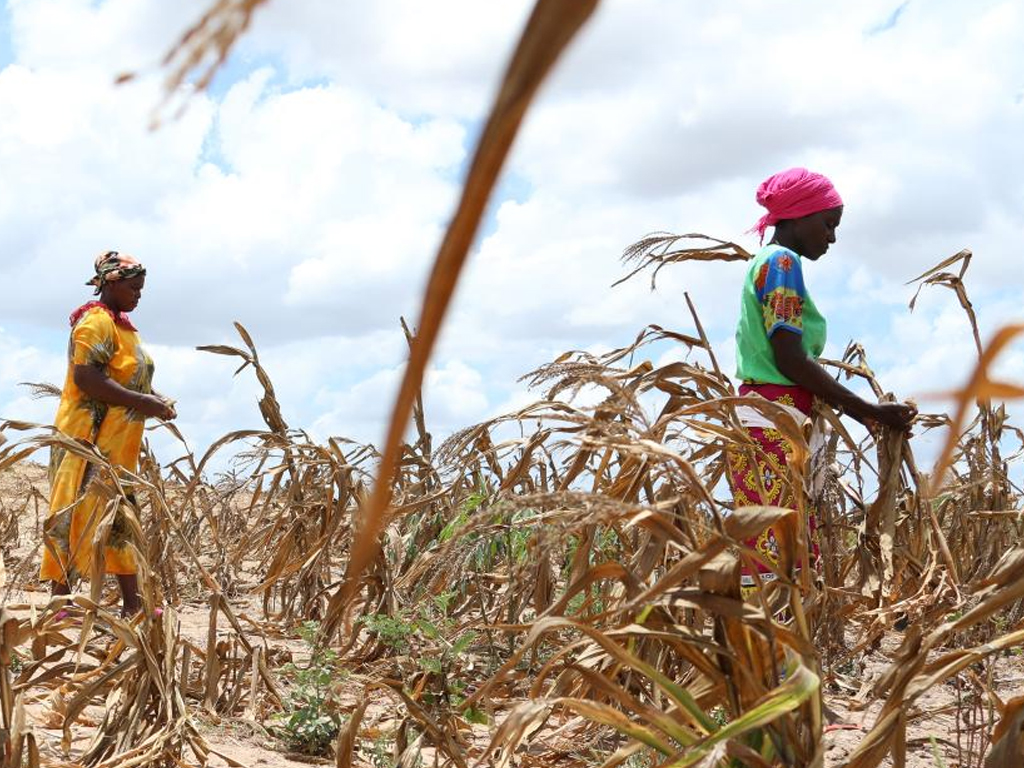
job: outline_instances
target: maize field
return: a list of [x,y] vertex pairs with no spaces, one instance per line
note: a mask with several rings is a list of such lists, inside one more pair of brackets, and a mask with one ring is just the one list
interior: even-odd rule
[[[885,430],[856,439],[827,406],[816,414],[830,429],[813,479],[806,428],[773,404],[739,396],[716,356],[692,301],[685,329],[648,326],[603,356],[571,350],[524,376],[537,400],[526,407],[435,441],[421,395],[422,376],[492,187],[534,92],[597,3],[538,0],[481,135],[457,209],[438,253],[418,321],[400,326],[409,344],[409,361],[384,443],[374,447],[335,437],[321,444],[286,418],[250,333],[236,322],[239,344],[199,347],[235,359],[263,388],[258,405],[265,429],[231,432],[197,453],[179,433],[180,455],[157,457],[146,445],[137,477],[114,471],[99,452],[43,426],[8,420],[0,453],[0,753],[8,766],[294,765],[567,767],[1014,766],[1024,765],[1024,555],[1019,478],[1024,439],[1003,403],[1024,395],[1024,386],[995,379],[994,364],[1024,328],[1009,324],[983,344],[964,282],[972,254],[962,250],[915,279],[919,290],[949,289],[963,308],[978,348],[947,413],[923,409],[913,430],[943,435],[938,458],[921,464],[907,435]],[[92,461],[110,498],[93,541],[98,554],[116,522],[126,523],[137,546],[144,612],[123,620],[98,555],[85,593],[49,599],[36,580],[48,505],[44,452],[56,445]],[[735,412],[740,404],[759,408],[788,440],[794,458],[784,482],[814,490],[795,508],[733,507],[726,478],[726,452],[753,450]],[[172,87],[195,71],[204,85],[262,2],[219,0],[167,56]],[[638,279],[683,262],[745,260],[751,255],[731,241],[697,235],[654,234],[624,250],[624,279]],[[740,595],[739,570],[757,556],[742,543],[770,525],[780,541],[779,576],[746,600]],[[870,367],[868,351],[855,343],[824,367],[890,398]],[[811,506],[818,514],[822,569],[811,569],[806,521]],[[658,343],[685,349],[684,361],[655,366],[646,353]],[[228,455],[232,471],[214,475],[206,468]]]

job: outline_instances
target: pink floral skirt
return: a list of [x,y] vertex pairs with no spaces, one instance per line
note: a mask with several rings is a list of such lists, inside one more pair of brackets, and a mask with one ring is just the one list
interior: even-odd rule
[[[788,442],[778,430],[768,427],[746,426],[746,430],[757,446],[751,456],[749,452],[730,451],[728,457],[728,477],[736,506],[765,505],[796,508],[797,504],[787,468],[791,453]],[[739,390],[740,395],[756,394],[768,400],[786,405],[810,417],[815,397],[803,387],[767,384],[742,384]],[[779,557],[777,539],[772,527],[768,527],[758,536],[746,542],[749,547],[756,550],[767,563],[777,564]],[[816,533],[816,520],[813,510],[808,509],[810,553],[812,564],[816,565],[820,554]],[[745,565],[741,578],[741,588],[746,596],[756,587],[756,579]],[[772,581],[776,576],[766,564],[757,561],[756,566],[762,581]]]

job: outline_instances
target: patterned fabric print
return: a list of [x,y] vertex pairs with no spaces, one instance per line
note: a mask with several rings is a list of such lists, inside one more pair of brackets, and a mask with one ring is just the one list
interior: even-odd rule
[[[753,457],[739,451],[730,451],[728,455],[728,477],[736,506],[765,505],[793,508],[797,506],[788,477],[789,444],[777,429],[750,427],[746,430],[757,445]],[[776,385],[742,385],[739,391],[741,395],[757,394],[769,400],[794,407],[806,414],[810,414],[814,396],[801,387]],[[746,541],[747,546],[755,550],[769,563],[777,564],[779,560],[778,542],[774,531],[769,526],[759,536]],[[807,510],[812,564],[816,565],[819,555],[816,531],[816,520],[813,510]],[[745,565],[741,577],[741,592],[748,597],[756,588],[756,581]],[[777,577],[768,566],[758,562],[757,569],[762,581],[773,581]]]
[[803,309],[806,290],[804,285],[800,260],[784,250],[780,250],[775,253],[762,265],[755,282],[755,290],[762,307],[765,332],[769,337],[781,327],[797,333],[803,334]]
[[[152,381],[154,369],[154,362],[140,343],[134,350],[136,366],[135,371],[126,387],[132,391],[148,393],[152,392]],[[144,422],[146,417],[138,413],[133,408],[126,411],[126,418],[134,422]]]
[[95,276],[85,283],[95,287],[95,294],[99,294],[104,283],[110,282],[146,274],[146,269],[140,262],[131,255],[114,251],[108,251],[97,257],[94,262]]
[[[134,473],[137,469],[145,419],[130,409],[103,404],[91,399],[75,385],[73,375],[75,365],[92,365],[103,368],[111,379],[133,391],[151,393],[153,362],[142,346],[137,333],[116,323],[110,312],[95,306],[84,313],[73,328],[69,345],[68,370],[54,425],[66,435],[94,443],[113,465]],[[100,479],[93,465],[60,449],[51,449],[50,474],[50,517],[44,530],[45,544],[40,577],[44,580],[66,581],[88,575],[91,569],[93,536],[110,503],[109,495],[92,482]],[[116,511],[105,554],[106,572],[114,574],[134,574],[137,565],[129,548],[129,529],[121,512]]]

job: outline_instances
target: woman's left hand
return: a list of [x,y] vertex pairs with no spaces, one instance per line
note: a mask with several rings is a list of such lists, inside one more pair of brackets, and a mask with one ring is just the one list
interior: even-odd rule
[[881,438],[883,426],[910,434],[911,425],[918,413],[916,405],[912,403],[902,403],[888,402],[884,403],[872,404],[872,415],[859,420],[865,425],[875,439]]
[[163,420],[171,420],[176,419],[177,415],[176,408],[176,400],[159,395],[160,399],[165,403],[169,410],[169,415],[165,416]]
[[161,401],[167,409],[165,413],[160,415],[160,419],[167,421],[173,420],[177,417],[176,406],[176,400],[154,390],[151,390],[152,395]]
[[913,404],[888,402],[876,404],[869,418],[897,430],[908,431],[913,420],[917,415],[917,409]]

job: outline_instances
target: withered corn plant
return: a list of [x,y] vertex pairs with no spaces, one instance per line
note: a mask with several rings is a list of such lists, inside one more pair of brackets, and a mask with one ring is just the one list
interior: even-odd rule
[[[390,696],[404,714],[394,748],[396,760],[426,749],[441,763],[508,762],[526,745],[545,762],[571,758],[613,765],[641,756],[677,765],[821,765],[829,715],[824,684],[842,676],[836,671],[891,636],[896,622],[907,625],[900,648],[888,650],[892,666],[850,702],[855,707],[881,701],[881,709],[848,765],[868,766],[905,756],[908,724],[921,716],[921,694],[948,680],[970,695],[972,719],[951,759],[1009,766],[1019,753],[1018,706],[995,695],[986,666],[994,655],[1019,644],[1024,551],[1016,546],[1018,492],[1009,469],[1020,457],[1019,436],[1002,407],[983,399],[1017,394],[1012,385],[990,380],[987,370],[1016,329],[1007,329],[981,354],[978,372],[958,396],[955,414],[922,416],[920,428],[953,427],[938,465],[925,474],[902,434],[854,439],[833,413],[818,414],[829,425],[819,484],[809,483],[806,430],[772,405],[734,395],[694,312],[692,334],[647,327],[627,346],[600,356],[571,351],[524,377],[539,399],[514,413],[462,430],[434,449],[420,397],[415,400],[416,439],[402,448],[388,527],[355,601],[351,631],[339,635],[345,663],[369,681],[364,697]],[[324,618],[330,592],[343,580],[357,513],[379,453],[336,438],[321,445],[287,424],[251,338],[239,327],[244,346],[206,349],[242,358],[264,386],[259,406],[268,429],[226,434],[196,460],[188,449],[164,471],[148,449],[136,477],[117,472],[94,450],[44,428],[0,448],[0,469],[55,443],[96,463],[111,500],[95,536],[98,552],[117,515],[125,516],[139,542],[147,616],[129,623],[103,605],[101,562],[95,562],[90,596],[56,600],[35,619],[3,618],[3,747],[11,757],[38,753],[38,736],[25,716],[25,704],[45,700],[67,734],[102,699],[108,710],[77,762],[110,766],[128,755],[142,766],[189,753],[199,764],[211,752],[194,725],[197,711],[266,719],[287,699],[281,676],[231,609],[232,585],[255,575],[267,626]],[[725,453],[750,447],[734,412],[740,403],[761,408],[791,443],[794,488],[814,488],[797,508],[733,508],[725,477]],[[770,524],[781,542],[778,577],[751,600],[739,596],[739,568],[758,556],[743,543]],[[161,617],[152,607],[208,600],[211,630],[205,648],[180,639],[171,607]],[[886,397],[861,348],[852,344],[841,360],[826,362],[838,375],[862,378],[878,397]],[[822,520],[823,567],[816,573],[807,564],[806,513],[812,504]],[[234,471],[212,485],[203,471],[217,451],[242,442]],[[686,348],[685,360],[657,367],[646,361],[648,347],[668,343]],[[361,754],[358,722],[350,721],[338,743],[340,761]],[[487,739],[467,738],[473,723],[489,725]],[[662,249],[661,257],[682,260],[683,250]],[[34,427],[8,422],[7,432]]]

